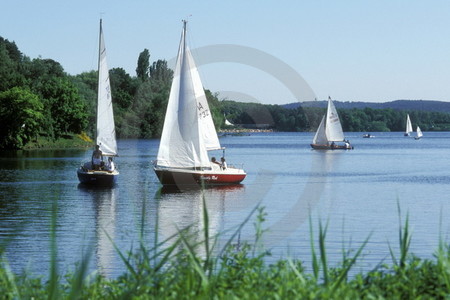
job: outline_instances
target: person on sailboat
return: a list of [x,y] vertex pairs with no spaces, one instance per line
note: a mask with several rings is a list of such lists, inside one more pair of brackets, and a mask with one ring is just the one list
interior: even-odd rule
[[221,166],[223,170],[227,169],[227,164],[224,157],[222,157],[221,160]]
[[92,168],[95,170],[100,170],[100,169],[102,166],[103,161],[102,156],[102,152],[99,145],[96,145],[96,149],[93,152],[91,160],[92,164]]
[[216,159],[217,158],[213,157],[211,158],[211,162],[216,164],[221,165]]
[[108,161],[106,165],[106,170],[110,172],[113,172],[115,168],[115,165],[113,161],[112,157],[108,157]]

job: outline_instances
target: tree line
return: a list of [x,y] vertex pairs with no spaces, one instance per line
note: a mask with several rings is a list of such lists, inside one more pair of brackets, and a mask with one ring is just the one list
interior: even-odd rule
[[[84,72],[77,75],[71,75],[66,73],[60,63],[51,59],[36,58],[32,59],[21,53],[16,44],[0,37],[0,149],[21,149],[29,142],[42,138],[53,140],[84,132],[93,138],[95,131],[95,121],[97,85],[97,71]],[[150,52],[145,48],[139,55],[137,60],[136,75],[131,75],[121,68],[112,68],[109,73],[111,83],[117,138],[156,138],[161,136],[173,73],[165,60],[150,61]],[[268,128],[279,131],[315,131],[325,111],[321,108],[287,108],[277,105],[264,105],[256,103],[244,103],[228,100],[220,101],[218,95],[206,90],[206,94],[217,130],[225,127],[225,118],[235,124],[246,127],[252,126]],[[398,111],[390,109],[344,109],[338,110],[345,131],[402,131],[405,127],[406,111]],[[450,130],[450,114],[438,112],[409,111],[414,125],[418,125],[424,130]]]
[[[256,103],[242,103],[228,100],[221,102],[222,108],[230,122],[244,126],[252,125],[269,128],[279,131],[316,131],[323,116],[326,112],[326,108],[310,107],[303,107],[287,108],[277,105],[264,105]],[[409,114],[414,127],[419,126],[425,131],[450,131],[450,114],[441,112],[420,111],[414,110],[409,111],[405,110],[383,109],[363,108],[365,109],[353,108],[351,109],[337,109],[344,131],[355,132],[404,131],[406,127],[406,115]]]

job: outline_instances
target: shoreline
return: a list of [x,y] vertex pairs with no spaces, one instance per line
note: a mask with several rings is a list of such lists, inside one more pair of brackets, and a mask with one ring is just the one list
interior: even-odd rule
[[51,140],[43,137],[39,137],[38,139],[28,142],[23,148],[18,150],[46,150],[69,149],[80,149],[94,147],[94,143],[86,134],[82,133],[83,134],[69,135],[55,140]]

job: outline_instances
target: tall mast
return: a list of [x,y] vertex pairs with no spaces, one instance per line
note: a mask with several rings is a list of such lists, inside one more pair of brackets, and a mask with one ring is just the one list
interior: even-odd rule
[[99,134],[98,129],[98,116],[99,112],[98,103],[99,99],[98,99],[100,92],[100,79],[101,81],[100,75],[101,77],[100,70],[101,65],[102,37],[102,20],[100,17],[99,41],[98,54],[98,67],[97,69],[98,73],[97,96],[96,115],[96,144],[97,142],[97,138]]

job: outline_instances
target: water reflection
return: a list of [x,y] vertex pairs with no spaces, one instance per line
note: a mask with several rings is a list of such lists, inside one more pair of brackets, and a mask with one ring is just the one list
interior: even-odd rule
[[337,164],[341,155],[345,155],[345,152],[339,151],[326,150],[324,151],[313,151],[311,161],[311,167],[306,185],[303,188],[303,190],[299,191],[299,195],[294,205],[275,223],[268,229],[269,233],[264,238],[264,245],[267,247],[272,247],[280,243],[304,224],[308,219],[310,214],[320,201],[327,186],[327,179],[330,175]]
[[[243,185],[231,185],[227,186],[210,187],[203,189],[199,188],[175,189],[165,187],[161,188],[157,196],[158,200],[157,214],[158,224],[158,234],[161,241],[178,235],[179,231],[185,231],[192,245],[198,245],[196,254],[205,255],[205,250],[203,246],[205,226],[203,212],[205,202],[208,215],[208,220],[209,236],[214,237],[219,233],[224,231],[225,222],[224,217],[228,209],[232,211],[245,189]],[[165,246],[173,245],[177,238],[172,238]]]
[[112,277],[114,270],[115,250],[111,241],[111,240],[115,241],[116,225],[116,202],[117,192],[116,188],[98,188],[79,184],[78,187],[81,192],[86,196],[91,198],[95,214],[95,226],[96,246],[95,250],[97,265],[97,269],[100,274],[106,277]]

